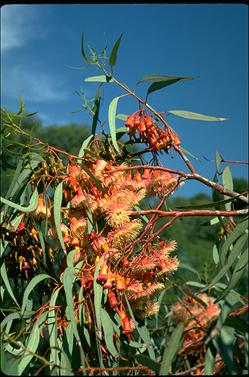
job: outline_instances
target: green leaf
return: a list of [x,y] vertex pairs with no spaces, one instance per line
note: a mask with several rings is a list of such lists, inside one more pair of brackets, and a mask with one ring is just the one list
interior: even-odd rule
[[3,262],[0,269],[1,273],[1,277],[5,286],[6,289],[10,296],[16,304],[18,307],[19,305],[11,287],[7,273],[5,262],[4,264]]
[[21,312],[22,316],[24,313],[28,302],[28,298],[30,294],[33,290],[37,284],[39,284],[42,280],[47,279],[55,279],[50,276],[46,274],[40,274],[36,276],[32,278],[32,279],[27,286],[24,292],[23,297]]
[[83,80],[86,82],[101,82],[103,83],[114,82],[114,81],[111,76],[103,75],[97,75],[99,76],[94,76],[88,77]]
[[194,78],[192,77],[180,77],[164,75],[147,75],[149,76],[145,76],[138,81],[137,84],[144,82],[152,81],[153,82],[148,89],[146,97],[146,99],[148,95],[154,91],[161,89],[165,87],[173,84],[179,81],[186,80],[191,80]]
[[82,56],[86,64],[89,64],[89,61],[85,53],[84,48],[84,34],[82,31],[81,42],[81,50]]
[[[78,157],[82,158],[84,156],[85,150],[87,147],[89,143],[93,137],[93,135],[91,135],[83,141],[82,145],[78,154]],[[82,162],[80,161],[82,160],[78,160],[78,163]]]
[[25,212],[32,212],[37,208],[38,202],[38,192],[36,187],[30,199],[30,203],[28,207],[25,207],[13,202],[2,197],[0,197],[0,201],[5,204],[20,211]]
[[187,264],[186,264],[182,262],[181,262],[179,266],[179,270],[180,269],[182,268],[187,270],[197,275],[199,279],[200,281],[201,279],[199,272],[195,269]]
[[117,143],[116,134],[116,121],[115,123],[117,104],[120,97],[115,97],[111,102],[109,106],[108,113],[108,117],[110,132],[112,142],[117,152],[119,152],[119,148]]
[[141,364],[148,367],[149,368],[153,371],[154,371],[156,375],[159,375],[160,365],[159,363],[154,360],[151,359],[147,356],[140,354],[139,355],[135,355],[135,359]]
[[[222,174],[222,182],[224,187],[229,190],[233,190],[233,179],[230,168],[227,166],[226,166]],[[232,209],[231,207],[231,203],[226,203],[225,205],[225,209],[228,211]],[[230,198],[228,196],[224,195],[224,199]]]
[[105,309],[103,308],[101,308],[101,321],[103,329],[105,343],[108,350],[114,358],[117,358],[119,355],[114,344],[113,339],[114,331],[112,321],[109,315]]
[[121,120],[126,121],[127,117],[127,115],[125,114],[118,114],[117,113],[116,118]]
[[111,68],[116,64],[117,54],[120,43],[121,42],[122,34],[121,34],[117,41],[115,43],[111,52],[110,58],[109,59],[109,63]]
[[231,246],[236,240],[239,237],[248,229],[248,220],[245,220],[238,224],[237,224],[233,231],[228,237],[223,244],[221,249],[220,256],[221,264],[224,265],[225,263],[226,257],[229,250]]
[[99,88],[98,90],[94,100],[93,113],[94,113],[92,123],[92,130],[91,132],[94,137],[96,133],[96,131],[97,125],[99,117],[99,111],[100,107],[101,97],[99,93]]
[[[13,312],[15,313],[11,313],[4,318],[1,323],[0,327],[1,331],[3,331],[5,326],[9,323],[16,319],[20,320],[21,314],[20,316],[20,312]],[[6,333],[8,333],[7,330]]]
[[207,121],[223,121],[227,119],[225,118],[218,117],[212,116],[210,116],[202,114],[189,111],[181,110],[170,110],[166,112],[183,118],[194,120]]
[[215,363],[215,355],[213,355],[213,353],[210,347],[207,347],[205,357],[205,372],[207,376],[209,375],[213,375],[213,370]]
[[219,256],[218,250],[216,244],[213,246],[213,259],[215,264],[218,265],[220,259]]
[[162,362],[160,368],[159,375],[168,375],[173,361],[177,353],[181,346],[183,339],[183,333],[184,325],[181,321],[174,330],[172,334],[168,345],[166,345],[162,360]]
[[25,369],[30,363],[34,355],[27,351],[32,351],[30,352],[35,353],[39,345],[41,337],[40,335],[41,329],[44,325],[47,316],[47,312],[43,312],[35,323],[32,330],[27,342],[25,353],[19,361],[18,370],[18,375],[22,375]]
[[245,269],[244,269],[248,264],[248,248],[247,248],[239,259],[235,266],[229,283],[227,287],[223,291],[221,295],[216,299],[216,303],[217,302],[224,298],[234,287],[238,286],[238,283],[242,276],[245,272]]
[[62,248],[65,253],[66,253],[66,250],[65,245],[63,239],[61,228],[61,208],[63,189],[63,182],[61,182],[56,188],[54,195],[54,220],[57,234]]
[[248,237],[247,234],[245,234],[238,239],[231,252],[229,256],[226,264],[221,268],[216,276],[212,279],[211,283],[206,286],[202,291],[206,291],[207,290],[216,284],[228,271],[235,261],[239,255],[246,242]]
[[[73,267],[67,267],[64,272],[63,277],[63,284],[66,297],[67,306],[66,309],[66,315],[72,327],[72,330],[77,342],[80,352],[81,362],[84,369],[85,367],[85,357],[80,337],[78,330],[74,312],[73,286],[73,285],[75,278],[75,271]],[[70,331],[70,328],[67,330]]]
[[116,134],[121,133],[127,133],[128,131],[129,130],[125,127],[121,127],[116,129]]
[[18,375],[18,373],[19,359],[13,356],[8,353],[4,352],[3,347],[1,347],[1,372],[6,375],[9,376],[14,376]]
[[[57,311],[53,308],[56,304],[57,299],[59,293],[62,286],[60,287],[54,291],[50,299],[50,306],[51,308],[48,313],[47,323],[49,335],[50,356],[50,362],[54,363],[58,365],[59,363],[59,358],[60,352],[57,347],[57,338],[58,334],[57,325]],[[50,366],[50,370],[54,369]]]
[[130,304],[125,294],[124,295],[129,312],[132,319],[134,323],[140,337],[144,342],[145,343],[144,345],[148,350],[148,351],[150,358],[155,360],[155,353],[153,348],[154,346],[152,342],[152,338],[151,338],[148,330],[146,326],[144,326],[140,327],[137,322],[135,318]]
[[219,174],[221,174],[219,170],[220,166],[221,163],[223,159],[222,158],[219,152],[217,150],[215,156],[216,172]]
[[233,358],[233,352],[235,340],[235,338],[234,334],[235,330],[233,328],[226,326],[221,327],[221,331],[217,340],[218,350],[223,360],[224,360],[229,372],[229,375],[236,375],[237,373],[235,365]]
[[182,150],[185,155],[188,155],[198,161],[200,160],[190,152],[184,148],[180,146],[178,147]]
[[18,110],[17,115],[19,115],[23,113],[24,111],[25,105],[24,101],[20,98],[19,97],[20,103],[19,112]]
[[100,340],[102,339],[101,320],[101,305],[103,292],[103,288],[102,285],[97,282],[97,278],[99,273],[100,268],[103,262],[103,257],[101,257],[96,266],[94,274],[94,283],[93,287],[94,293],[94,306],[96,319],[97,335]]

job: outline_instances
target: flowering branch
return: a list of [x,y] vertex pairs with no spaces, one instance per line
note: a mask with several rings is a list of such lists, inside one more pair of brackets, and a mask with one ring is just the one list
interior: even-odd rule
[[248,198],[239,193],[229,190],[225,188],[221,185],[206,178],[202,176],[197,173],[191,173],[193,174],[188,173],[178,170],[167,168],[159,166],[143,165],[135,165],[137,166],[122,167],[124,166],[118,167],[114,167],[116,168],[112,171],[121,171],[143,169],[159,170],[179,175],[186,179],[191,179],[199,181],[212,188],[227,196],[235,198],[247,204],[249,203],[249,202]]

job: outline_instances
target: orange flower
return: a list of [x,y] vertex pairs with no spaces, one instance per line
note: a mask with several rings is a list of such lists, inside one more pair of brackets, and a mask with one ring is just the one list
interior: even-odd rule
[[42,194],[41,194],[38,199],[38,204],[36,209],[32,214],[32,216],[38,220],[41,219],[49,218],[51,215],[50,209],[46,206],[45,205],[43,199]]

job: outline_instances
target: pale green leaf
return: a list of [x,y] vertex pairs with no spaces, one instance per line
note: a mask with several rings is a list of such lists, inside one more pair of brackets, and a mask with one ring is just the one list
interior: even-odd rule
[[206,115],[189,111],[181,110],[170,110],[166,112],[172,114],[174,114],[173,115],[188,119],[194,120],[207,121],[223,121],[227,119],[225,118],[224,118],[213,116]]
[[114,81],[111,76],[103,75],[97,75],[99,76],[94,76],[88,77],[83,80],[86,82],[100,82],[105,83],[112,82]]
[[65,253],[66,251],[65,245],[64,243],[61,228],[61,207],[63,191],[63,182],[61,182],[56,188],[54,195],[54,220],[57,234],[62,248]]
[[110,103],[108,111],[108,117],[110,132],[112,142],[117,152],[119,152],[119,148],[117,143],[116,134],[116,112],[118,101],[120,97],[115,97]]

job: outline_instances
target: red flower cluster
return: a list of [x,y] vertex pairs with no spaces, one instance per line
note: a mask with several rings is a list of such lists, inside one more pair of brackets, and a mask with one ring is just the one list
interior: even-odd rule
[[181,143],[177,134],[171,130],[171,134],[167,131],[161,129],[156,123],[148,114],[144,114],[143,110],[140,110],[133,115],[128,115],[125,124],[126,127],[129,128],[129,136],[132,143],[132,138],[134,138],[137,131],[139,132],[140,140],[144,142],[145,144],[149,145],[152,151],[158,151],[162,149],[167,151],[173,144],[178,145]]

